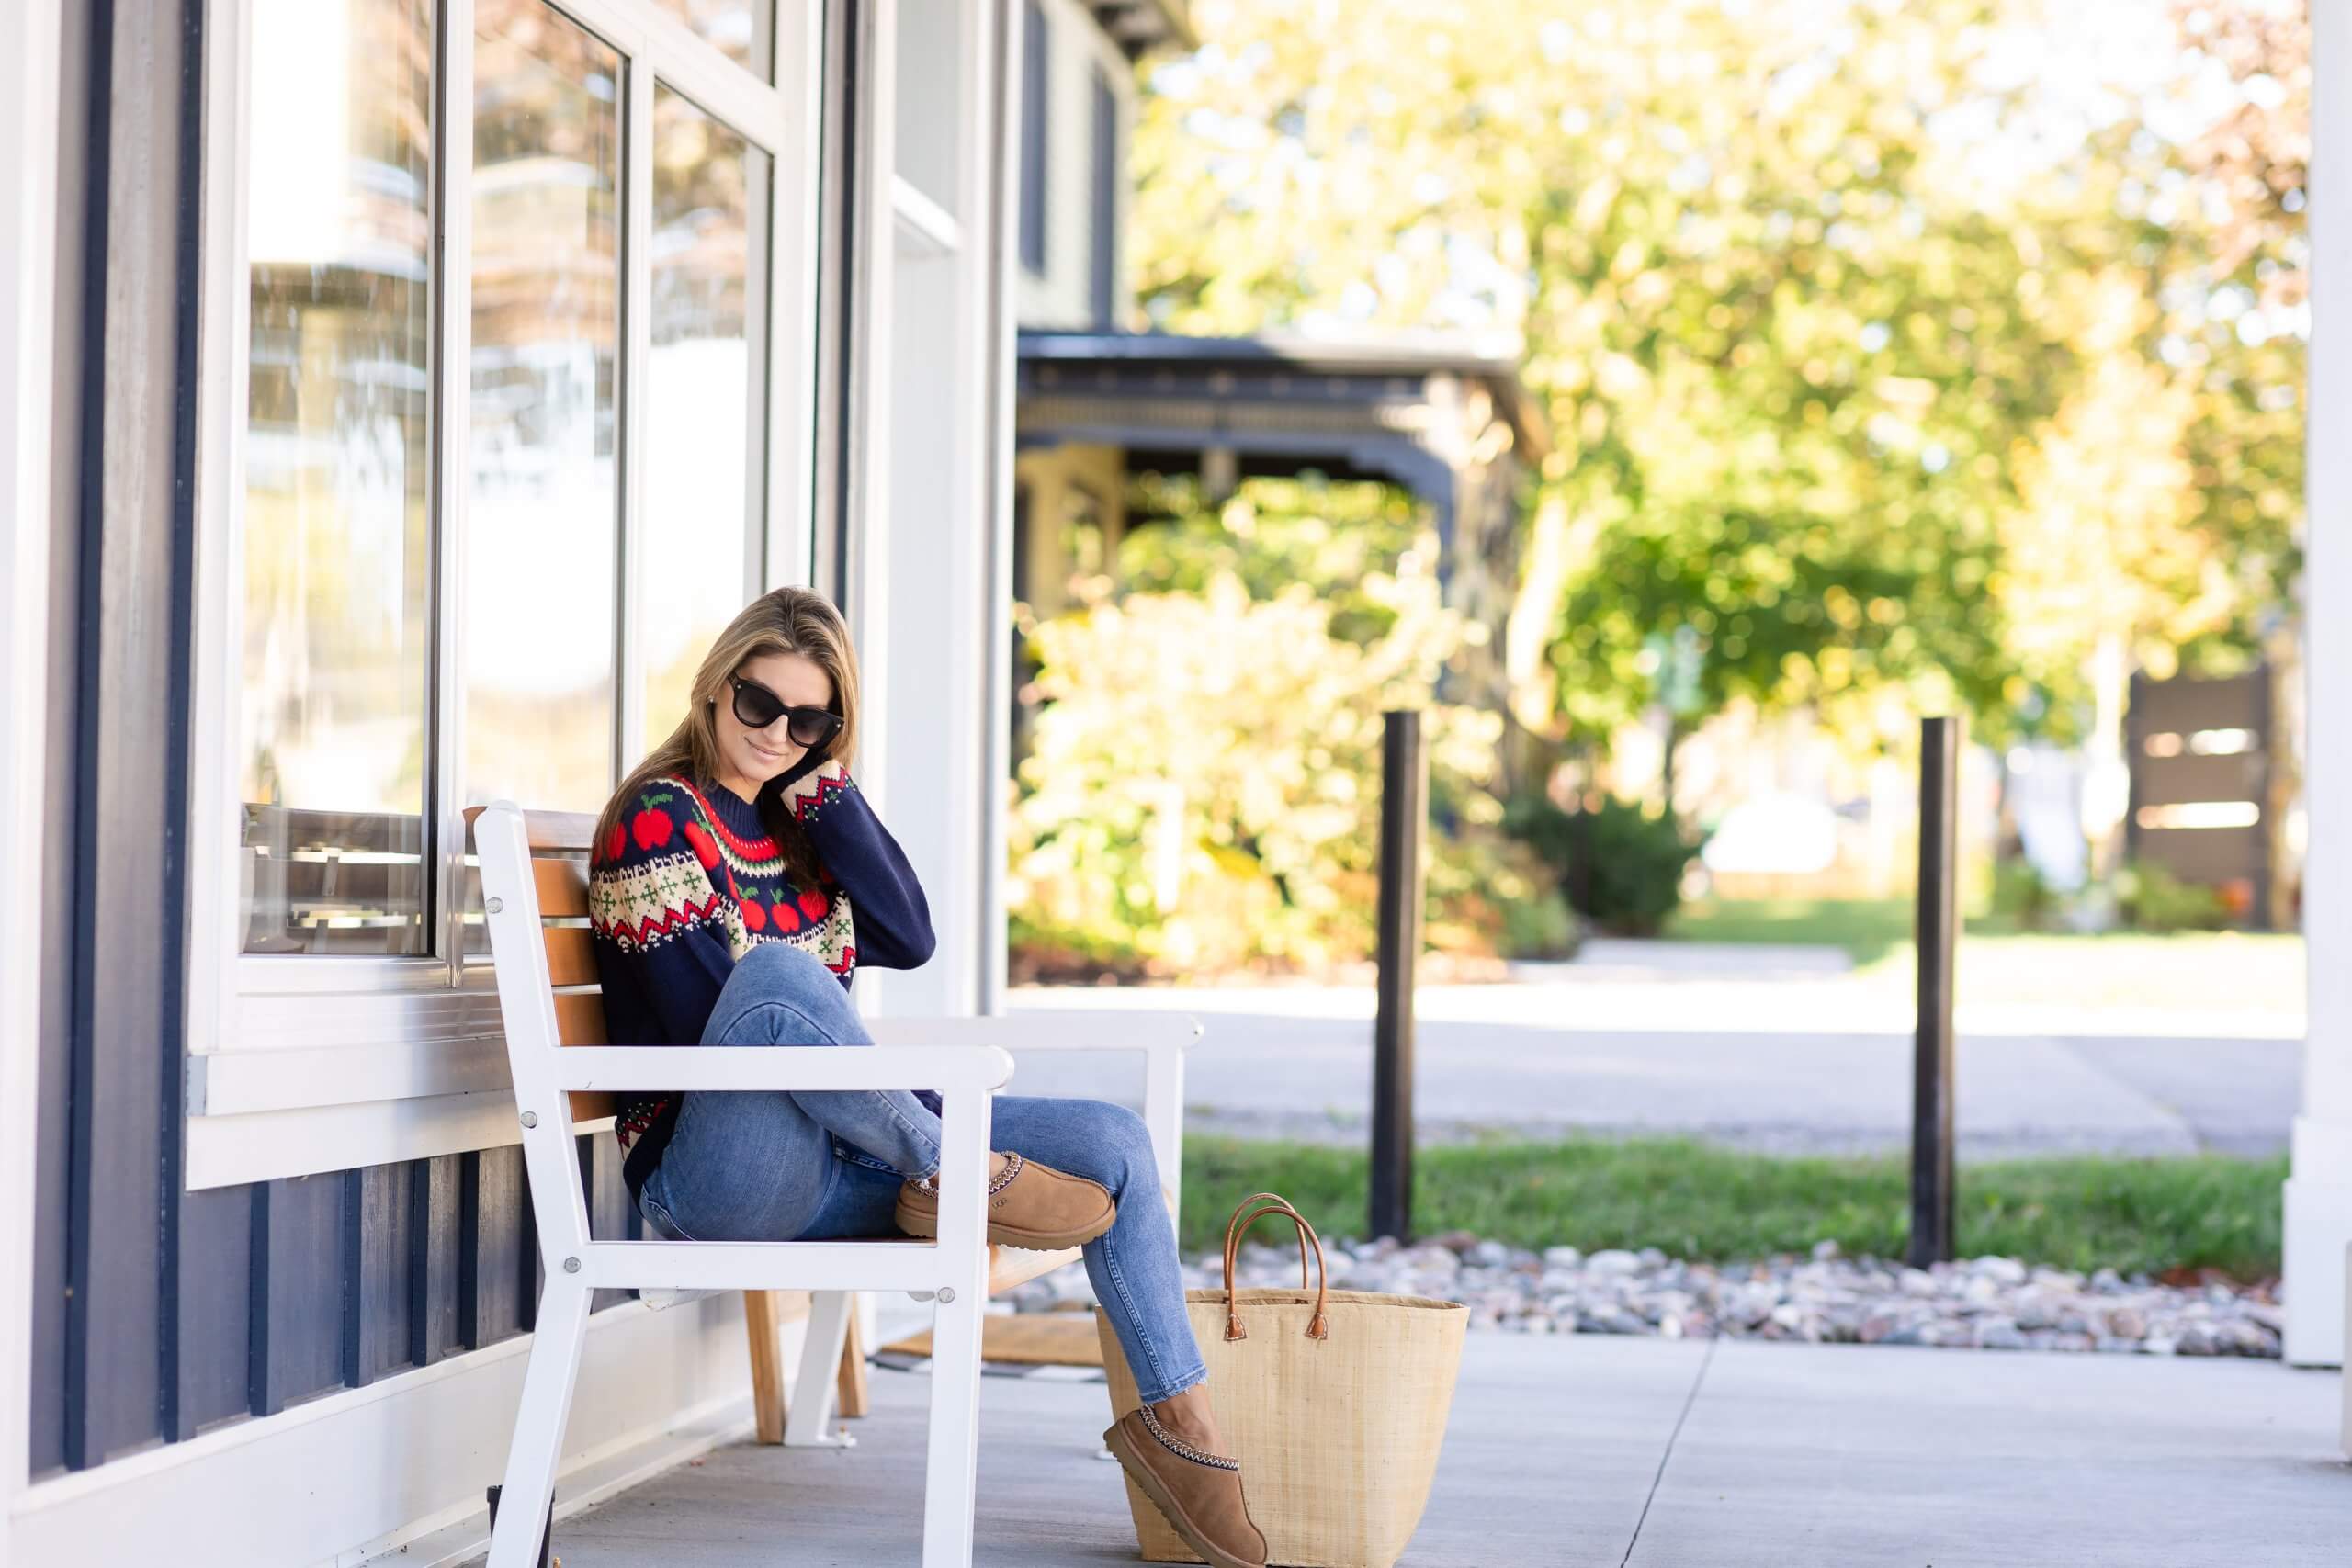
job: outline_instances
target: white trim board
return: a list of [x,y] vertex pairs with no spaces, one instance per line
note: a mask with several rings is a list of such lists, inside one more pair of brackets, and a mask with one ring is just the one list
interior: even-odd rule
[[[193,1057],[188,1064],[190,1104],[203,1111],[187,1121],[186,1186],[197,1190],[519,1144],[522,1138],[503,1043],[469,1043],[464,1046],[386,1046],[298,1048]],[[988,1038],[1016,1055],[1052,1049],[1140,1053],[1172,1036],[1196,1036],[1200,1025],[1188,1014],[1073,1006],[1024,1011],[1012,1027],[965,1015],[916,1018],[879,1016],[858,1001],[876,1044],[919,1045],[931,1042],[930,1026],[944,1021],[943,1040]],[[1171,1122],[1154,1133],[1170,1149],[1182,1108],[1178,1089],[1159,1090]],[[610,1117],[574,1122],[575,1132],[600,1132],[611,1126]]]
[[[256,1563],[345,1568],[468,1518],[503,1472],[531,1337],[523,1336],[448,1361],[33,1486],[16,1500],[10,1536],[22,1563],[169,1562],[175,1568],[250,1568]],[[608,1494],[651,1465],[681,1460],[739,1432],[738,1407],[748,1412],[749,1372],[740,1294],[728,1293],[656,1314],[632,1303],[594,1317],[568,1429],[559,1506]],[[806,1316],[784,1327],[784,1366],[797,1367]]]
[[[514,1145],[523,1141],[512,1093],[505,1088],[481,1093],[276,1110],[236,1115],[191,1115],[186,1122],[185,1187],[193,1190]],[[574,1122],[578,1134],[610,1129],[612,1117]]]
[[[750,1398],[730,1401],[711,1413],[686,1419],[649,1439],[630,1440],[606,1456],[581,1462],[560,1479],[554,1516],[560,1532],[565,1520],[711,1450],[750,1436],[755,1425]],[[479,1500],[462,1517],[438,1528],[420,1524],[421,1532],[359,1561],[359,1568],[448,1568],[482,1558],[490,1547],[490,1520],[487,1507]]]
[[[2341,6],[2315,5],[2310,9],[2313,83],[2309,227],[2312,307],[2307,392],[2303,674],[2307,683],[2304,795],[2308,811],[2303,911],[2309,995],[2302,1095],[2292,1134],[2291,1174],[2283,1190],[2282,1269],[2286,1282],[2285,1359],[2298,1365],[2343,1365],[2352,1336],[2352,811],[2344,785],[2352,776],[2352,719],[2346,719],[2347,663],[2352,656],[2352,555],[2341,525],[2352,495],[2352,94],[2335,90],[2352,65],[2352,17]],[[2352,1378],[2348,1378],[2344,1449],[2352,1454]]]
[[20,895],[0,909],[0,1189],[10,1195],[0,1210],[0,1567],[44,1560],[12,1544],[6,1510],[24,1484],[29,1433],[34,1187],[41,960],[46,913],[36,895],[51,836],[43,830],[42,795],[48,705],[50,560],[58,160],[63,13],[59,0],[19,0],[0,12],[0,873]]

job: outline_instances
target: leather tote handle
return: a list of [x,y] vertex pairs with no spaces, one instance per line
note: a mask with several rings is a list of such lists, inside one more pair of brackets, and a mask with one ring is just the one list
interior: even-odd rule
[[[1282,1208],[1291,1208],[1288,1201],[1272,1192],[1261,1192],[1252,1195],[1237,1205],[1229,1220],[1225,1240],[1225,1248],[1229,1259],[1236,1250],[1238,1232],[1246,1226],[1242,1215],[1244,1210],[1263,1200]],[[1297,1232],[1300,1262],[1302,1292],[1307,1287],[1310,1281],[1308,1249],[1305,1230]],[[1229,1262],[1227,1271],[1228,1289],[1231,1281],[1231,1268]]]
[[1311,1224],[1287,1201],[1270,1193],[1260,1193],[1238,1205],[1227,1230],[1224,1259],[1227,1323],[1224,1337],[1230,1342],[1247,1337],[1236,1306],[1234,1276],[1238,1243],[1250,1225],[1268,1214],[1281,1214],[1292,1220],[1300,1239],[1302,1261],[1302,1292],[1306,1286],[1306,1251],[1311,1243],[1314,1254],[1317,1292],[1315,1309],[1306,1332],[1308,1338],[1328,1339],[1327,1300],[1328,1287],[1327,1266],[1319,1239]]

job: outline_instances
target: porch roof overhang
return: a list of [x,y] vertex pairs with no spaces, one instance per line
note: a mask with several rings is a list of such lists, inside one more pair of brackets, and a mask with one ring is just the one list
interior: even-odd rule
[[1340,337],[1275,332],[1246,337],[1210,337],[1156,333],[1023,331],[1017,334],[1021,432],[1053,440],[1063,423],[1132,426],[1137,437],[1119,445],[1257,446],[1288,428],[1307,449],[1322,446],[1331,433],[1351,423],[1365,429],[1436,435],[1440,404],[1458,417],[1465,413],[1459,389],[1483,396],[1476,422],[1498,421],[1510,429],[1511,448],[1521,464],[1538,463],[1551,449],[1542,412],[1519,379],[1520,344],[1516,336],[1412,331]]
[[1119,447],[1130,470],[1193,471],[1205,468],[1209,452],[1227,453],[1228,475],[1287,475],[1313,468],[1339,479],[1373,479],[1402,485],[1432,505],[1448,577],[1459,515],[1551,450],[1542,415],[1517,378],[1518,344],[1511,338],[1416,332],[1345,339],[1278,333],[1249,337],[1194,337],[1166,333],[1024,331],[1017,334],[1017,445],[1027,449],[1075,444]]
[[1192,18],[1189,0],[1091,0],[1087,7],[1106,34],[1131,61],[1162,47],[1189,51],[1199,49],[1201,40]]

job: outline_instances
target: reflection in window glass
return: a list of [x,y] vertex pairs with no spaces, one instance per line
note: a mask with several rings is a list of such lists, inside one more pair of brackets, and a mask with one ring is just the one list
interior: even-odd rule
[[719,48],[729,59],[757,73],[763,81],[770,78],[774,51],[772,32],[775,0],[655,0],[656,6],[687,26],[697,36]]
[[619,56],[540,0],[477,0],[476,92],[472,193],[471,406],[465,608],[465,799],[469,805],[506,797],[537,808],[597,811],[612,785],[618,513],[616,379],[619,342]]
[[417,953],[428,951],[424,758],[430,602],[428,401],[431,325],[428,294],[432,0],[253,0],[249,230],[251,324],[239,728],[243,950],[271,953]]
[[650,331],[652,348],[647,370],[646,532],[639,592],[646,676],[644,745],[658,744],[683,718],[693,673],[712,640],[751,596],[747,553],[763,520],[765,263],[769,158],[741,137],[665,87],[657,87],[654,108]]
[[[618,481],[620,63],[618,54],[538,0],[477,0],[471,282],[471,428],[467,521],[465,798],[469,805],[507,797],[538,809],[600,810],[613,781]],[[461,896],[467,953],[487,953],[478,871],[469,863]]]

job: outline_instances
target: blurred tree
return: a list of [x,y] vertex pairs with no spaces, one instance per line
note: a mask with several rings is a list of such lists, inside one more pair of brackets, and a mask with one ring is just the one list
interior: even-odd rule
[[1695,705],[1676,731],[1731,701],[1815,705],[1853,732],[1890,686],[1917,707],[1966,704],[1989,739],[2023,729],[2076,735],[2098,718],[2101,649],[2126,664],[2163,646],[2222,659],[2251,647],[2284,596],[2301,457],[2292,446],[2301,341],[2240,277],[2296,267],[2298,189],[2247,137],[2213,139],[2242,102],[2260,107],[2290,35],[2203,22],[2153,71],[2148,50],[2114,49],[2114,11],[2030,0],[1753,0],[1740,5],[1595,0],[1568,13],[1521,0],[1402,0],[1374,7],[1273,0],[1250,8],[1202,6],[1207,50],[1153,70],[1137,149],[1136,245],[1147,311],[1167,329],[1503,327],[1518,331],[1557,445],[1530,557],[1573,556],[1543,602],[1561,738],[1597,740],[1659,705],[1673,650],[1696,650]]
[[2180,148],[2181,164],[2198,180],[2200,197],[2219,204],[2202,213],[2201,228],[2211,238],[2211,266],[2223,277],[2250,272],[2265,305],[2298,306],[2306,297],[2306,271],[2302,264],[2308,167],[2311,152],[2311,37],[2306,0],[2174,0],[2173,19],[2191,69],[2183,72],[2188,89],[2221,87],[2219,109],[2189,113],[2204,124]]

